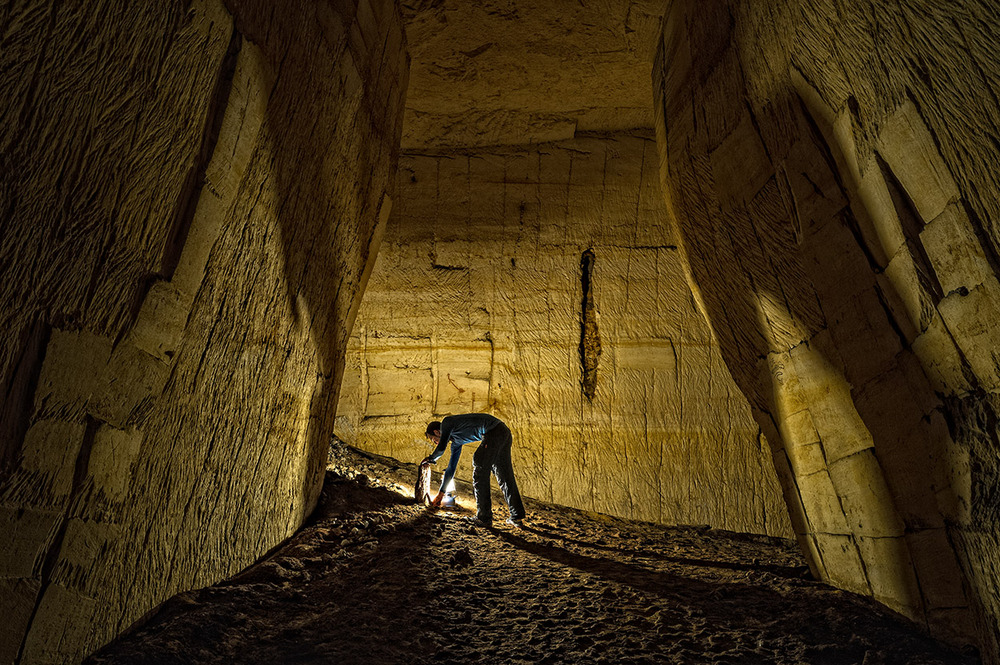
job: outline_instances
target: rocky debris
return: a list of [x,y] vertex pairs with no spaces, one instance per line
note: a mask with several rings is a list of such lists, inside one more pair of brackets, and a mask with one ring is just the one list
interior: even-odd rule
[[463,567],[471,565],[474,563],[472,556],[468,548],[462,547],[453,553],[450,559],[451,565],[458,567]]
[[[461,517],[470,513],[429,510],[413,501],[407,465],[384,466],[369,455],[336,445],[321,506],[309,524],[266,559],[226,583],[170,599],[145,625],[88,660],[91,664],[275,662],[408,663],[472,662],[589,663],[830,663],[971,665],[975,662],[922,635],[915,627],[870,601],[806,578],[803,559],[789,540],[741,535],[702,527],[667,527],[630,521],[529,501],[525,529],[467,530]],[[363,473],[372,481],[367,486],[344,477]]]

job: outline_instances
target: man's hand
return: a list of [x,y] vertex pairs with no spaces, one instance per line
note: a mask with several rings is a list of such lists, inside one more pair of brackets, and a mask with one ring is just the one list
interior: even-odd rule
[[426,465],[432,465],[436,464],[436,462],[430,458],[430,455],[422,460],[420,464],[421,466]]
[[432,501],[430,505],[436,507],[440,507],[441,504],[444,497],[444,492],[439,492]]

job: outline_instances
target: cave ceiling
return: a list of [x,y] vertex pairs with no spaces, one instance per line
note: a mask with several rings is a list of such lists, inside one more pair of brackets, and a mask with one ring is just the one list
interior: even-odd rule
[[646,0],[406,0],[402,2],[412,61],[402,140],[403,150],[533,143],[571,138],[579,131],[605,132],[653,127],[650,73],[663,2]]

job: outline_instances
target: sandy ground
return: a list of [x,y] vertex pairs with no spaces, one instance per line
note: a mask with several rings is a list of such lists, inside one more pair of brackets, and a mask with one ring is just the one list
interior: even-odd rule
[[89,663],[698,663],[915,664],[976,662],[922,635],[913,625],[869,600],[814,582],[792,542],[694,527],[666,527],[621,520],[530,501],[524,530],[505,527],[505,506],[496,494],[497,527],[486,531],[463,520],[471,514],[471,490],[459,511],[428,511],[410,498],[417,467],[367,455],[340,445],[333,447],[321,504],[309,525],[273,553],[231,580],[169,599],[150,620],[92,657]]

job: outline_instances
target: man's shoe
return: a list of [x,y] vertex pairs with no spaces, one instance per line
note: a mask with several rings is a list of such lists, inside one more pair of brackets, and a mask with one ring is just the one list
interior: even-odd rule
[[520,529],[524,528],[523,525],[523,521],[520,519],[507,518],[506,524],[514,528]]
[[483,521],[477,517],[472,516],[468,516],[463,519],[467,522],[473,526],[485,528],[491,528],[492,524],[487,523]]

